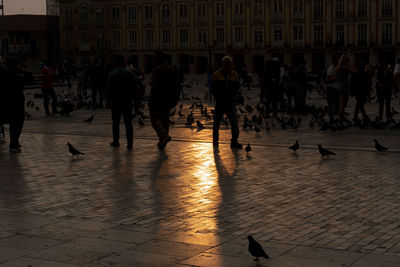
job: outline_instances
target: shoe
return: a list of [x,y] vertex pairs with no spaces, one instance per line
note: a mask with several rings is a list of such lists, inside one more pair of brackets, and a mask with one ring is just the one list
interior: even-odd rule
[[16,147],[14,148],[10,148],[10,152],[13,153],[21,153],[22,151],[22,150]]
[[162,141],[158,142],[158,143],[157,145],[160,150],[165,149],[166,146],[168,142],[170,142],[172,140],[170,136],[163,142]]
[[230,147],[233,149],[242,149],[243,147],[244,146],[236,141],[232,141]]
[[115,147],[119,147],[120,146],[119,142],[115,141],[113,141],[110,145],[110,146]]

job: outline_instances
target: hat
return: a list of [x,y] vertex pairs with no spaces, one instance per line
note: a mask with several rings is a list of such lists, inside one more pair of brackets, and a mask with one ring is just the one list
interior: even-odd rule
[[233,61],[231,57],[227,56],[225,56],[224,58],[223,56],[222,63],[227,62],[231,63],[231,65]]

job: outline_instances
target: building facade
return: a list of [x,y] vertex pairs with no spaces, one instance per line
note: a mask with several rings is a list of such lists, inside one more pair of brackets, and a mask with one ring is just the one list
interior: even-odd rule
[[399,52],[400,38],[400,1],[393,0],[204,0],[60,0],[60,22],[62,57],[78,61],[89,61],[96,57],[107,56],[116,53],[132,56],[136,65],[148,71],[152,68],[152,55],[154,50],[161,49],[168,55],[168,60],[192,73],[205,73],[210,64],[219,63],[223,55],[231,55],[237,68],[241,68],[246,64],[250,71],[261,71],[265,60],[271,57],[277,57],[285,64],[295,64],[302,59],[306,59],[309,68],[316,72],[322,70],[329,64],[333,53],[349,53],[354,63],[362,59],[373,64],[385,59],[392,63]]

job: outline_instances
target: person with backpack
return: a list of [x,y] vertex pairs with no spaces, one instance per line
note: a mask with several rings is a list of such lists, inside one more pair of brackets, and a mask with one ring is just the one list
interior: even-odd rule
[[113,60],[114,69],[108,76],[106,92],[107,103],[111,103],[112,123],[113,142],[110,145],[114,147],[119,147],[119,131],[121,115],[122,115],[126,129],[127,149],[132,149],[133,145],[133,128],[131,119],[132,113],[132,104],[136,88],[136,83],[133,74],[126,69],[124,56],[120,55],[114,55]]
[[225,56],[222,61],[222,68],[214,73],[211,91],[216,101],[213,128],[213,145],[218,147],[219,141],[219,133],[220,123],[225,113],[230,121],[232,134],[231,145],[231,149],[241,149],[243,145],[238,142],[239,132],[235,103],[240,87],[240,81],[237,72],[233,70],[233,65],[232,58]]
[[179,99],[180,90],[177,86],[177,73],[166,61],[165,54],[161,51],[156,51],[154,57],[154,61],[156,65],[152,73],[151,84],[151,89],[149,106],[152,125],[157,134],[159,141],[157,145],[160,150],[163,150],[171,139],[169,135],[169,123],[170,110],[175,107]]

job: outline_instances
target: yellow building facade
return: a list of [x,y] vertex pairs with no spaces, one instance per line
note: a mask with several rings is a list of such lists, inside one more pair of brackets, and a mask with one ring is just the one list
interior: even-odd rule
[[302,58],[306,59],[309,68],[316,72],[326,67],[333,53],[349,53],[354,62],[363,60],[373,64],[385,59],[393,63],[399,51],[400,39],[400,1],[394,0],[224,0],[172,0],[166,1],[142,0],[60,0],[60,24],[62,56],[77,61],[89,61],[94,58],[119,53],[132,56],[135,64],[148,71],[152,68],[152,55],[155,49],[161,49],[166,53],[171,64],[180,66],[192,73],[205,73],[209,64],[219,63],[224,55],[231,55],[237,68],[241,68],[245,65],[252,72],[261,70],[266,59],[277,56],[283,64],[293,65]]

